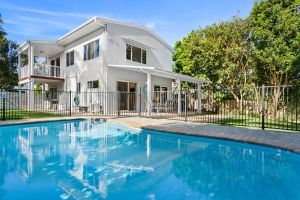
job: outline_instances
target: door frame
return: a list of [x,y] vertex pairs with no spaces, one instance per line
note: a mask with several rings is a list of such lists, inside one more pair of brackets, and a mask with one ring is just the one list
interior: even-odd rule
[[[118,82],[122,82],[127,83],[127,93],[129,93],[129,88],[130,90],[129,86],[129,83],[135,83],[136,85],[136,93],[138,92],[139,84],[139,82],[135,81],[121,80],[117,80],[116,83],[116,91],[118,91]],[[130,104],[129,99],[129,95],[127,98],[127,110],[125,111],[130,111],[129,109],[130,105],[129,102]],[[135,104],[136,104],[135,106],[137,110],[137,99],[138,95],[136,95],[135,99],[136,98]]]

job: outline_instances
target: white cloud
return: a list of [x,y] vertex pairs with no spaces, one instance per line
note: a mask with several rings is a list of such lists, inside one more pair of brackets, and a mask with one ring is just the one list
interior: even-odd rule
[[2,8],[10,10],[28,12],[38,14],[53,16],[58,17],[71,17],[87,19],[93,17],[93,15],[91,14],[78,13],[68,12],[56,12],[43,9],[35,9],[23,7],[19,7],[14,5],[3,2],[0,1],[0,8]]
[[33,22],[45,24],[49,24],[55,26],[55,28],[59,27],[65,29],[71,29],[75,26],[68,24],[70,23],[65,23],[49,20],[37,18],[27,17],[21,16],[17,16],[18,19],[29,22]]

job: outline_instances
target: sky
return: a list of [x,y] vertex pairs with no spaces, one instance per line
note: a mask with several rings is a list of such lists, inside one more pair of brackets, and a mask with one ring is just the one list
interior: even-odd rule
[[39,40],[55,40],[87,20],[95,16],[100,16],[144,25],[149,27],[158,34],[172,46],[174,46],[175,42],[181,39],[194,29],[229,19],[236,14],[242,17],[248,16],[254,2],[254,0],[5,0],[0,0],[0,13],[4,22],[3,27],[8,34],[8,38],[19,43],[32,39]]

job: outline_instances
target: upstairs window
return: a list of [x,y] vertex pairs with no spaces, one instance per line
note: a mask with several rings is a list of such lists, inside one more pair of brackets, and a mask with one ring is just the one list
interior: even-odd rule
[[126,59],[129,60],[140,63],[145,64],[146,64],[147,60],[147,54],[146,50],[132,45],[126,44]]
[[94,58],[99,57],[100,53],[100,49],[99,40],[95,40],[97,41],[94,41],[85,45],[84,46],[84,60],[89,60]]
[[71,52],[66,53],[66,66],[69,66],[74,65],[74,51],[69,51]]
[[89,89],[94,88],[99,88],[99,81],[97,80],[95,81],[88,81],[88,87]]

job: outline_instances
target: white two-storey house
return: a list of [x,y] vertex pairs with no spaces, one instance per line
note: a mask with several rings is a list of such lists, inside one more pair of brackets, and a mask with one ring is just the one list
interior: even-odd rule
[[[57,100],[57,95],[59,91],[69,91],[81,93],[98,92],[137,92],[141,90],[145,92],[149,103],[152,102],[153,96],[152,91],[172,91],[172,81],[186,81],[201,85],[207,83],[207,81],[198,79],[172,72],[172,57],[173,51],[172,47],[156,34],[144,26],[98,17],[94,17],[73,30],[54,41],[29,40],[23,44],[18,49],[19,61],[18,65],[19,75],[19,87],[32,90],[38,85],[52,94],[53,101]],[[134,110],[138,101],[125,96],[121,101],[120,105],[122,110]],[[79,97],[81,106],[90,102],[87,95]],[[22,63],[22,55],[28,55],[28,63]],[[38,62],[40,58],[44,58],[44,62]],[[145,106],[150,110],[151,103]],[[63,104],[63,102],[55,102],[58,104]]]

